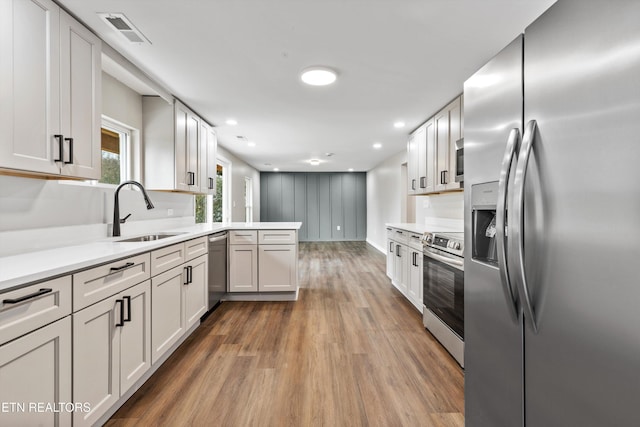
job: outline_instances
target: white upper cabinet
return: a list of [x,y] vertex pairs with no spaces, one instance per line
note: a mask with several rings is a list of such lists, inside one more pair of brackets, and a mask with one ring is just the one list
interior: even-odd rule
[[203,154],[200,159],[200,187],[201,193],[215,195],[216,191],[216,179],[217,157],[217,135],[214,129],[205,122],[201,121],[201,132],[200,149]]
[[455,144],[457,140],[461,138],[462,113],[461,106],[461,98],[458,97],[435,115],[436,155],[437,161],[436,180],[435,191],[442,191],[460,189],[460,183],[455,182],[456,161],[455,150]]
[[[145,176],[144,183],[146,188],[156,190],[182,191],[196,193],[210,193],[208,179],[204,180],[204,170],[208,162],[208,148],[211,144],[211,132],[203,120],[186,106],[177,100],[172,105],[159,97],[144,96],[143,101],[143,129],[145,160]],[[215,159],[215,147],[213,155]]]
[[418,149],[416,137],[419,130],[414,133],[410,135],[408,140],[407,147],[408,154],[407,161],[408,194],[417,194],[418,186]]
[[49,0],[3,0],[0,4],[0,49],[2,57],[0,64],[0,126],[4,137],[0,142],[0,168],[55,175],[92,179],[100,177],[100,96],[101,42],[98,38]]

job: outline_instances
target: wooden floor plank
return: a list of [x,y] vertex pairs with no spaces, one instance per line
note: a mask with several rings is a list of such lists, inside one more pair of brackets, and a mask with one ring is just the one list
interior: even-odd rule
[[390,283],[385,274],[385,259],[379,252],[362,242],[334,242],[330,243],[301,243],[299,269],[301,288],[297,302],[225,302],[207,318],[154,375],[108,422],[108,426],[149,425],[288,426],[463,426],[463,372],[453,359],[423,327],[420,314]]

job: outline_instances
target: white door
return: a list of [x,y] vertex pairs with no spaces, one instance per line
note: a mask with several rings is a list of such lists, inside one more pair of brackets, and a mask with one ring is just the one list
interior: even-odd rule
[[73,413],[73,423],[75,427],[92,425],[119,399],[120,393],[119,381],[120,377],[120,332],[123,316],[124,302],[116,295],[88,307],[72,315],[73,319],[73,398],[75,402],[87,402],[90,406],[90,412],[77,411]]
[[188,109],[182,104],[176,101],[174,108],[175,108],[175,166],[175,189],[188,191],[189,187],[188,183],[190,179],[187,177],[188,167],[187,142],[187,135]]
[[61,139],[54,136],[60,134],[60,65],[59,61],[60,9],[52,0],[3,0],[0,4],[0,49],[2,53],[0,61],[0,127],[2,134],[0,141],[0,167],[54,174],[60,174],[60,164],[55,161],[59,156]]
[[199,142],[200,126],[200,118],[191,112],[189,112],[187,116],[187,141],[186,145],[187,149],[187,183],[189,186],[189,191],[198,192],[200,191],[200,166],[199,162],[200,152]]
[[60,320],[8,343],[0,347],[0,401],[5,405],[11,402],[23,404],[23,407],[10,406],[0,412],[0,426],[28,426],[32,425],[55,426],[71,426],[71,413],[66,411],[47,411],[30,408],[30,404],[55,404],[59,402],[72,402],[71,374],[71,317],[68,316]]
[[101,147],[100,134],[102,105],[101,104],[101,40],[85,27],[62,10],[60,14],[60,102],[61,132],[64,137],[64,155],[62,166],[62,175],[94,179],[99,179],[101,175]]
[[137,381],[144,375],[151,366],[151,282],[148,280],[122,292],[119,297],[124,301],[125,321],[120,334],[120,394],[122,395]]
[[446,190],[446,186],[449,161],[448,163],[449,151],[449,117],[448,110],[444,109],[436,115],[434,120],[435,124],[435,163],[436,167],[435,186],[434,191],[442,191]]

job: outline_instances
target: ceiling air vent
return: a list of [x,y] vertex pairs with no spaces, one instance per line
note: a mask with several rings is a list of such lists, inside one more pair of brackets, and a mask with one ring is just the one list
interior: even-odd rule
[[151,44],[151,42],[140,32],[123,13],[98,13],[101,19],[118,33],[124,37],[130,42],[135,43],[146,43]]

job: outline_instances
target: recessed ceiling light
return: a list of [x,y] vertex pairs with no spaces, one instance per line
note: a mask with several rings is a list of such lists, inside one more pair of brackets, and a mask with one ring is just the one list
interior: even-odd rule
[[318,86],[323,86],[328,85],[334,83],[337,77],[337,73],[330,68],[323,66],[314,66],[303,69],[300,77],[303,82],[309,85]]
[[318,166],[321,163],[320,160],[316,159],[311,159],[309,162],[310,164],[314,166]]
[[273,168],[273,171],[279,171],[279,168],[275,167],[277,168]]
[[256,143],[254,142],[249,142],[246,144],[250,147],[255,147],[256,145]]
[[394,122],[393,126],[396,128],[403,128],[405,125],[406,124],[402,121],[398,121]]
[[355,170],[353,168],[349,168],[348,170],[349,172],[353,172]]
[[374,149],[380,149],[382,148],[382,144],[378,142],[376,143],[374,143],[373,146]]
[[230,126],[235,126],[237,125],[237,121],[234,119],[227,119],[225,123]]

